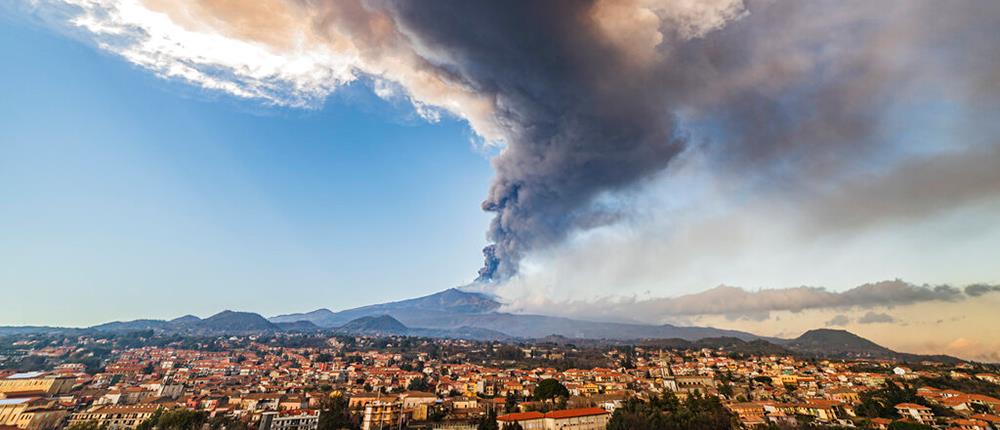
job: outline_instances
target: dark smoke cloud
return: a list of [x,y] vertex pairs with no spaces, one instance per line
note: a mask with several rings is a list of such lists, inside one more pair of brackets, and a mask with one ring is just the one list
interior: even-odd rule
[[837,315],[830,320],[825,322],[825,326],[845,326],[850,323],[850,319],[845,315]]
[[867,312],[867,313],[858,319],[857,322],[860,324],[889,323],[895,322],[895,318],[890,315],[886,313]]
[[[821,287],[800,287],[780,289],[764,289],[753,291],[731,286],[719,286],[702,292],[675,297],[640,300],[611,299],[607,300],[569,302],[556,304],[550,303],[546,308],[559,315],[619,320],[625,315],[636,321],[655,322],[673,318],[703,315],[721,315],[733,320],[742,319],[758,321],[769,319],[770,312],[781,311],[800,312],[810,310],[837,310],[887,308],[930,302],[958,302],[985,294],[980,286],[973,285],[964,289],[949,285],[916,285],[900,280],[892,280],[866,284],[841,292],[831,291]],[[881,315],[869,312],[862,323],[881,322]]]
[[966,286],[964,291],[966,295],[973,297],[977,297],[993,292],[1000,292],[1000,285],[976,284]]
[[856,169],[890,150],[885,128],[888,113],[901,97],[945,97],[967,106],[996,105],[999,47],[989,38],[980,37],[1000,25],[1000,4],[993,2],[955,2],[942,17],[940,4],[928,2],[746,2],[747,14],[699,37],[681,37],[668,20],[658,28],[663,38],[651,58],[637,62],[635,50],[613,43],[595,23],[593,13],[599,2],[576,1],[510,2],[489,5],[449,1],[429,3],[401,2],[393,6],[396,18],[409,35],[433,52],[447,52],[447,60],[432,65],[438,72],[496,100],[498,121],[505,126],[507,149],[493,161],[497,175],[482,208],[495,214],[487,236],[494,244],[485,250],[486,261],[478,280],[503,279],[515,274],[525,253],[563,241],[571,233],[616,219],[615,212],[596,203],[601,194],[625,189],[663,170],[688,144],[687,134],[678,126],[677,111],[711,122],[718,137],[706,147],[717,155],[721,168],[752,169],[748,178],[769,187],[791,187],[801,183],[823,184],[832,178],[852,175]]
[[965,298],[960,288],[947,285],[929,286],[915,285],[899,280],[865,284],[842,292],[835,292],[819,287],[800,287],[784,289],[764,289],[756,291],[748,291],[738,287],[721,286],[699,293],[667,299],[656,299],[635,303],[635,308],[647,313],[658,313],[666,315],[687,315],[710,314],[735,315],[773,311],[786,311],[799,312],[809,309],[890,307],[932,301],[957,301]]
[[602,192],[619,190],[664,169],[684,145],[684,139],[677,135],[670,83],[657,73],[657,69],[633,64],[627,53],[610,43],[595,27],[591,15],[595,2],[573,0],[471,3],[466,1],[400,2],[393,6],[403,28],[423,46],[448,54],[448,62],[434,65],[439,72],[461,82],[496,100],[498,121],[506,126],[506,149],[492,161],[497,174],[482,208],[496,214],[487,236],[494,244],[485,250],[486,264],[479,274],[479,280],[502,279],[513,275],[526,251],[562,240],[575,229],[602,224],[614,217],[614,213],[594,205],[594,199]]
[[[497,174],[481,207],[493,215],[479,281],[509,279],[527,254],[563,243],[572,234],[629,218],[632,209],[614,199],[669,169],[678,155],[690,150],[708,159],[707,167],[745,183],[748,196],[789,191],[794,204],[804,195],[833,196],[834,208],[816,210],[850,227],[911,217],[996,195],[1000,97],[1000,47],[994,34],[1000,26],[1000,2],[965,0],[942,3],[929,0],[870,1],[724,0],[514,0],[501,2],[370,0],[263,0],[238,4],[222,0],[151,2],[152,14],[126,14],[121,1],[87,2],[45,0],[83,13],[73,24],[96,34],[101,46],[161,75],[280,104],[302,105],[364,75],[404,94],[420,114],[433,120],[445,111],[466,119],[480,137],[505,144],[493,163]],[[931,169],[922,182],[910,179],[929,170],[906,160],[928,148],[912,148],[892,125],[892,114],[929,104],[944,104],[959,110],[967,122],[950,136],[956,142],[934,142],[952,151],[944,168]],[[875,193],[856,193],[844,182],[900,166],[904,167]],[[220,36],[232,43],[223,46],[252,53],[239,58],[204,50]],[[902,121],[918,135],[924,128],[915,121]],[[172,26],[142,17],[170,16]],[[970,153],[981,161],[967,170]],[[181,26],[196,33],[175,34]],[[817,215],[821,229],[830,222]]]

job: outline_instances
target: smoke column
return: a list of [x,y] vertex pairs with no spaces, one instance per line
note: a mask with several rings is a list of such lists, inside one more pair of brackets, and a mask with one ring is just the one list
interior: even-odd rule
[[[98,46],[166,78],[181,79],[211,89],[280,105],[309,106],[343,85],[364,77],[374,80],[378,95],[406,97],[421,115],[432,120],[444,112],[463,118],[484,141],[504,147],[493,160],[496,175],[481,208],[493,214],[478,282],[503,281],[518,273],[520,261],[533,252],[566,241],[573,233],[621,221],[631,209],[614,198],[665,171],[682,152],[695,148],[721,172],[735,172],[754,186],[778,191],[802,184],[828,187],[870,165],[908,153],[899,141],[886,136],[886,121],[904,102],[946,100],[969,118],[963,146],[980,148],[997,145],[995,119],[1000,97],[1000,47],[995,34],[1000,25],[1000,2],[960,0],[945,4],[930,1],[656,0],[513,0],[504,2],[368,0],[266,0],[234,3],[222,0],[132,1],[40,0],[31,4],[58,10],[50,15],[92,34]],[[849,201],[838,208],[867,219],[881,217],[878,211],[856,211]],[[972,190],[995,190],[990,181],[974,180]],[[931,187],[916,200],[932,201],[940,187]]]

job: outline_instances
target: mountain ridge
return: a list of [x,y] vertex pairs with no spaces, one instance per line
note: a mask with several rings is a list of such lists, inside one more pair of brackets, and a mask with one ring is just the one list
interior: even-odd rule
[[85,328],[33,327],[0,327],[0,335],[10,335],[55,332],[119,332],[151,330],[161,332],[204,334],[227,334],[265,332],[305,332],[373,336],[391,335],[482,340],[532,340],[546,342],[592,344],[621,344],[626,343],[679,348],[710,348],[757,354],[781,354],[786,352],[806,356],[848,359],[860,358],[891,359],[903,361],[934,360],[948,362],[961,362],[956,358],[944,355],[921,355],[897,352],[848,331],[824,328],[810,330],[793,339],[770,338],[740,331],[714,328],[589,321],[550,316],[499,312],[502,304],[489,295],[451,288],[431,295],[333,312],[324,308],[305,313],[280,315],[266,318],[257,313],[226,310],[203,319],[191,314],[169,320],[145,319],[109,322]]
[[666,324],[656,325],[578,320],[564,317],[498,312],[503,304],[486,294],[452,288],[437,293],[410,299],[365,306],[334,312],[324,308],[306,313],[279,315],[268,319],[273,322],[309,321],[323,328],[334,328],[361,317],[380,315],[389,315],[410,327],[418,327],[430,329],[453,330],[462,327],[483,329],[502,333],[516,338],[538,338],[553,335],[581,338],[611,339],[676,338],[694,340],[706,337],[734,337],[746,340],[758,339],[762,337],[746,332],[705,327],[683,327]]

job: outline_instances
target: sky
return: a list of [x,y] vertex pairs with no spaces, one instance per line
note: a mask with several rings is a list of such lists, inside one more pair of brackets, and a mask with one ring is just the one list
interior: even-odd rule
[[952,3],[943,15],[935,1],[797,3],[789,0],[621,0],[510,2],[474,6],[462,1],[408,2],[356,0],[333,2],[190,0],[30,0],[0,6],[0,95],[0,282],[14,306],[0,324],[87,325],[116,319],[163,318],[240,308],[270,315],[327,307],[334,310],[422,295],[457,286],[496,294],[511,311],[605,320],[717,326],[787,337],[815,327],[844,328],[908,352],[942,352],[999,362],[1000,333],[977,328],[1000,325],[994,310],[1000,299],[1000,60],[1000,48],[992,36],[1000,22],[1000,4],[971,0]]
[[434,124],[415,118],[411,108],[378,99],[363,82],[344,90],[318,110],[286,109],[247,104],[152,76],[121,60],[41,27],[7,15],[0,30],[0,54],[5,58],[0,100],[0,196],[0,261],[5,303],[18,305],[4,310],[3,324],[89,325],[115,319],[170,318],[189,313],[206,316],[227,308],[251,310],[269,315],[324,307],[346,308],[433,292],[468,282],[480,262],[487,217],[478,207],[491,174],[486,154],[474,146],[466,126],[450,118]]

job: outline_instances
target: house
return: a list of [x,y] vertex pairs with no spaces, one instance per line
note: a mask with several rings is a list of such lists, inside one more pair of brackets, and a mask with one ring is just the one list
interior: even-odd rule
[[604,409],[596,408],[584,408],[553,411],[546,413],[530,412],[502,415],[497,418],[498,425],[501,429],[510,424],[516,422],[525,430],[605,430],[611,414]]
[[738,416],[742,425],[748,428],[759,426],[763,426],[767,424],[766,416],[764,406],[760,404],[749,402],[743,403],[733,403],[726,406],[727,408]]
[[0,426],[11,426],[19,429],[38,430],[56,429],[68,413],[64,410],[55,408],[55,401],[33,398],[14,398],[12,399],[0,399]]
[[0,379],[0,397],[10,397],[28,395],[55,395],[69,392],[72,388],[75,382],[75,378],[67,376],[56,375],[43,372],[26,372],[22,373],[16,373]]
[[280,412],[266,412],[262,414],[258,428],[260,430],[318,430],[319,422],[320,410],[284,410]]
[[912,419],[922,424],[929,425],[934,424],[934,416],[930,408],[922,405],[910,403],[901,403],[894,406],[901,417]]
[[390,401],[382,400],[376,400],[365,405],[362,421],[362,430],[371,430],[386,427],[401,426],[405,425],[406,417],[404,413],[401,401],[397,400]]
[[796,413],[813,416],[817,421],[826,423],[835,422],[841,414],[842,408],[842,403],[836,400],[814,399],[809,399],[804,403],[797,405]]
[[510,424],[516,422],[525,430],[545,430],[545,414],[538,412],[525,412],[502,415],[497,417],[498,424],[501,429]]
[[148,419],[155,413],[159,406],[153,405],[145,405],[123,406],[110,405],[108,406],[97,406],[86,411],[76,413],[72,415],[69,423],[71,425],[92,421],[111,430],[131,430],[136,428],[139,424]]
[[949,421],[949,425],[948,429],[953,430],[991,430],[989,425],[986,421],[971,419],[957,418]]
[[887,430],[892,423],[892,419],[882,418],[871,418],[869,428],[877,430]]

